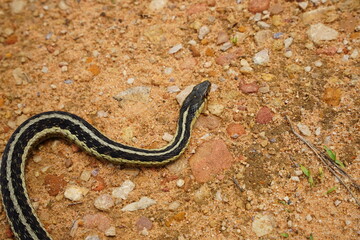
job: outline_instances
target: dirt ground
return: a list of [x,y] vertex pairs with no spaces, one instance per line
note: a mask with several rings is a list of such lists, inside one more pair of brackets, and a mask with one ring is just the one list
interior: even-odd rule
[[[360,4],[358,0],[265,1],[207,0],[200,1],[70,0],[0,0],[0,153],[4,150],[6,143],[17,126],[29,117],[45,111],[56,110],[74,113],[88,121],[111,139],[141,148],[153,148],[165,145],[164,133],[175,134],[179,105],[176,100],[177,91],[209,79],[213,86],[203,118],[194,128],[191,141],[187,149],[177,162],[163,168],[144,168],[130,169],[99,161],[66,141],[50,140],[36,148],[26,167],[26,177],[29,195],[40,220],[54,239],[330,239],[356,240],[360,237],[360,208],[351,196],[307,146],[294,135],[284,117],[288,116],[301,134],[320,149],[325,145],[331,148],[345,165],[345,170],[360,184]],[[199,148],[209,142],[215,144],[210,155],[217,149],[217,143],[223,143],[231,159],[231,166],[223,169],[209,180],[201,181],[195,173],[198,169],[189,164]],[[135,188],[125,200],[112,199],[116,205],[103,212],[94,206],[95,199],[105,194],[111,195],[114,188],[119,187],[126,179],[135,183]],[[137,86],[150,87],[150,93],[134,100],[119,102],[113,98],[119,93]],[[145,196],[154,199],[157,203],[142,210],[126,212],[121,208]],[[64,197],[64,191],[72,184],[88,190],[82,200],[74,202]],[[2,205],[0,211],[0,239],[12,239],[12,234]],[[300,166],[309,170],[314,182],[311,186]],[[360,198],[359,192],[351,187],[356,197]],[[108,233],[108,226],[112,227],[115,233]]]

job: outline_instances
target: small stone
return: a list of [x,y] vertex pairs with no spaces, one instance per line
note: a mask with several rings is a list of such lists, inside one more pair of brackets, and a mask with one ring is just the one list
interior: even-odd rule
[[317,67],[321,67],[322,66],[322,62],[319,60],[318,60],[314,62],[314,65]]
[[223,106],[225,105],[217,104],[209,104],[208,106],[208,110],[209,110],[211,114],[218,116],[222,116],[221,115],[225,107]]
[[354,59],[358,58],[359,54],[359,53],[358,49],[354,49],[352,53],[350,54],[350,58]]
[[177,52],[183,48],[183,45],[182,44],[178,44],[169,49],[168,53],[171,54],[173,54]]
[[25,7],[27,3],[27,1],[23,0],[13,0],[10,4],[10,8],[12,13],[15,14],[21,13]]
[[48,69],[46,66],[43,66],[41,71],[44,73],[48,73],[49,70]]
[[306,1],[302,2],[299,2],[298,4],[301,9],[304,10],[307,8],[308,4],[308,2]]
[[291,176],[291,180],[296,182],[300,182],[300,180],[298,176]]
[[242,135],[246,133],[245,128],[240,124],[234,123],[230,123],[232,124],[229,124],[226,130],[228,134],[231,138],[235,139]]
[[64,197],[72,201],[78,201],[82,200],[82,198],[90,191],[86,188],[77,186],[78,185],[71,185],[67,187],[64,193]]
[[300,176],[304,173],[300,170],[296,170],[295,173],[296,176]]
[[230,42],[227,42],[223,44],[220,48],[221,51],[226,51],[232,47],[234,45]]
[[112,226],[109,228],[104,232],[105,236],[112,237],[116,236],[116,228],[113,226]]
[[310,72],[311,70],[311,66],[308,66],[304,67],[305,72]]
[[113,226],[112,221],[108,216],[102,213],[98,213],[96,214],[88,214],[83,217],[83,226],[88,229],[92,229],[96,228],[103,232],[104,232]]
[[128,194],[135,188],[135,184],[131,181],[129,180],[125,180],[121,186],[113,189],[112,194],[113,197],[116,198],[127,199]]
[[338,200],[337,200],[334,202],[335,206],[339,206],[340,205],[342,201]]
[[168,67],[164,69],[164,74],[169,75],[173,72],[173,68],[169,67]]
[[152,224],[151,220],[146,217],[142,216],[136,221],[136,227],[137,231],[142,231],[144,228],[148,230],[151,230],[153,224]]
[[94,206],[98,209],[102,211],[109,211],[114,205],[114,201],[112,197],[108,194],[104,194],[97,197],[94,202]]
[[228,149],[224,141],[219,139],[220,140],[213,140],[206,142],[202,144],[196,149],[196,153],[189,159],[191,170],[195,178],[199,182],[206,182],[212,179],[214,175],[218,174],[227,169],[232,165],[233,158]]
[[258,13],[263,12],[263,11],[268,9],[270,5],[270,0],[250,0],[250,2],[248,4],[248,10],[252,13]]
[[149,9],[153,11],[157,11],[163,9],[166,5],[168,1],[169,0],[152,0],[149,5]]
[[58,5],[61,10],[66,10],[70,7],[64,2],[66,1],[61,0]]
[[133,84],[135,80],[135,78],[128,78],[126,82],[129,84]]
[[156,201],[147,197],[141,197],[141,198],[138,202],[134,202],[130,204],[127,205],[120,210],[124,211],[135,211],[140,209],[144,209],[157,203],[156,202]]
[[210,30],[208,26],[205,25],[201,27],[198,32],[198,37],[200,40],[204,39],[206,35],[210,32]]
[[253,62],[257,65],[262,65],[268,63],[270,59],[269,58],[269,53],[268,49],[265,49],[255,54],[253,58]]
[[171,202],[168,207],[169,210],[174,211],[180,207],[181,205],[182,204],[178,201],[173,201],[175,202]]
[[253,93],[257,93],[259,89],[259,86],[255,83],[243,83],[239,85],[239,89],[244,93],[247,94]]
[[209,188],[206,184],[203,184],[199,189],[194,192],[194,201],[199,204],[203,203],[211,196],[211,192]]
[[185,99],[190,93],[193,89],[195,85],[190,85],[188,86],[178,94],[177,93],[176,99],[179,104],[179,105],[183,105],[182,104]]
[[15,68],[12,72],[12,74],[15,80],[15,84],[17,85],[21,85],[22,83],[26,81],[26,76],[25,74],[21,68]]
[[89,235],[91,236],[87,236],[86,235],[85,240],[101,240],[98,235]]
[[271,27],[271,25],[263,21],[258,21],[257,24],[260,28],[265,29],[267,29]]
[[222,66],[230,64],[230,62],[241,56],[243,53],[242,49],[238,48],[231,52],[223,55],[221,55],[215,59],[215,61],[217,64]]
[[184,186],[185,182],[183,179],[179,179],[176,181],[176,185],[179,187],[180,187]]
[[222,31],[221,30],[218,34],[217,41],[217,45],[219,45],[225,43],[229,41],[229,36],[226,32]]
[[328,27],[321,23],[316,23],[318,24],[311,25],[307,32],[309,39],[316,43],[320,43],[322,41],[328,41],[337,39],[337,38],[339,34],[337,31],[329,27]]
[[305,219],[309,222],[313,221],[312,220],[312,216],[309,214],[307,215],[306,215]]
[[56,196],[62,191],[66,184],[66,181],[65,181],[63,176],[52,175],[50,174],[45,176],[44,181],[45,188],[50,196]]
[[256,116],[256,122],[262,124],[266,124],[272,121],[274,115],[270,109],[271,108],[266,107],[262,107],[258,112]]
[[180,88],[177,86],[171,86],[167,88],[167,92],[171,93],[175,93],[180,91]]
[[285,49],[289,48],[293,41],[293,38],[291,37],[284,40],[284,45]]
[[311,136],[311,132],[308,126],[304,124],[298,123],[297,126],[300,132],[305,136]]
[[162,137],[163,140],[169,142],[171,142],[172,141],[174,136],[166,132],[165,132],[163,136]]
[[255,41],[258,46],[261,47],[268,43],[268,42],[272,41],[272,36],[273,32],[270,30],[263,30],[256,32],[254,36]]
[[252,223],[252,230],[256,235],[258,237],[262,237],[272,232],[275,226],[275,220],[272,214],[260,213],[258,213],[254,218],[253,222]]
[[147,102],[150,94],[150,89],[152,88],[145,86],[140,86],[136,87],[133,87],[119,93],[113,97],[113,98],[117,100],[120,104],[127,101],[143,102]]
[[286,51],[284,54],[284,56],[288,58],[292,57],[293,54],[292,51]]
[[81,174],[80,177],[81,180],[84,181],[88,181],[90,179],[91,175],[91,171],[84,170]]

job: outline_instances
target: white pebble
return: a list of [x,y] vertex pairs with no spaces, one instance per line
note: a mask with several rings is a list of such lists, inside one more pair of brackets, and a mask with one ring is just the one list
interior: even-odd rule
[[171,54],[173,54],[177,52],[183,48],[183,45],[182,44],[178,44],[169,49],[168,53]]
[[308,66],[304,67],[305,72],[310,72],[311,70],[311,66]]
[[355,48],[351,54],[350,53],[350,58],[355,59],[359,56],[359,51],[356,49]]
[[169,86],[167,89],[168,92],[171,93],[175,93],[180,91],[180,88],[177,86]]
[[92,52],[93,57],[98,57],[100,55],[99,51],[95,50]]
[[175,202],[171,202],[168,207],[169,210],[173,211],[180,207],[181,205],[182,204],[178,201],[173,201]]
[[308,222],[312,221],[312,218],[310,214],[308,214],[305,218]]
[[221,192],[219,189],[215,194],[215,198],[214,199],[218,201],[223,201],[222,194],[221,196]]
[[124,211],[135,211],[140,209],[144,209],[152,205],[156,204],[156,201],[147,197],[141,197],[141,198],[138,202],[134,202],[130,204],[127,205],[120,210]]
[[258,21],[257,24],[260,28],[265,29],[266,29],[270,28],[270,24],[267,23],[263,21]]
[[291,37],[286,39],[285,38],[284,43],[285,49],[289,48],[293,41],[293,38]]
[[41,71],[44,73],[48,73],[48,68],[45,66],[43,66]]
[[311,132],[308,126],[304,124],[298,123],[297,126],[299,130],[303,135],[307,136],[311,136]]
[[198,32],[198,37],[200,40],[204,39],[204,38],[210,31],[209,27],[205,25],[201,27]]
[[112,194],[113,197],[116,198],[127,199],[128,194],[135,188],[135,184],[131,181],[129,180],[125,180],[121,186],[113,189]]
[[293,54],[292,51],[286,51],[284,54],[284,56],[288,58],[292,57]]
[[97,113],[97,117],[101,117],[100,118],[104,117],[104,118],[108,117],[108,113],[102,110],[99,110]]
[[78,201],[82,200],[83,197],[87,194],[89,190],[87,188],[76,186],[78,185],[71,185],[67,187],[64,193],[64,197],[72,201]]
[[101,240],[98,235],[90,235],[92,236],[88,236],[84,239],[87,240]]
[[298,176],[291,176],[291,180],[296,182],[300,182],[300,180]]
[[81,174],[80,176],[80,180],[84,181],[88,181],[90,179],[91,175],[91,171],[84,170]]
[[295,173],[296,176],[300,176],[304,173],[300,170],[296,170]]
[[191,40],[187,43],[190,45],[196,46],[195,45],[197,44],[195,40]]
[[341,203],[341,201],[339,200],[337,200],[334,202],[335,206],[339,206]]
[[174,136],[166,132],[165,132],[163,136],[162,137],[163,140],[168,142],[172,141],[172,140]]
[[269,62],[269,53],[268,49],[265,49],[255,54],[253,58],[253,62],[257,65],[261,65],[266,63]]
[[128,79],[127,80],[128,85],[129,84],[133,84],[135,80],[134,78],[130,78]]
[[206,62],[205,62],[203,66],[206,68],[210,68],[212,66],[212,62],[210,61]]
[[68,71],[68,67],[66,66],[62,66],[61,69],[62,72],[67,72]]
[[114,205],[114,201],[112,197],[108,194],[104,194],[97,197],[94,202],[94,206],[98,209],[102,211],[109,211]]
[[169,67],[168,67],[164,69],[164,73],[167,75],[169,75],[173,72],[173,68]]
[[317,67],[321,67],[322,66],[322,62],[319,60],[318,60],[314,62],[314,65]]
[[308,2],[306,1],[302,2],[299,2],[298,4],[301,9],[304,10],[307,8],[308,4]]
[[176,185],[179,187],[180,187],[184,186],[185,182],[183,179],[179,179],[176,181]]
[[221,51],[225,51],[232,47],[234,45],[230,42],[226,42],[223,44],[222,45],[220,48]]
[[112,226],[109,228],[104,232],[105,236],[112,237],[116,236],[116,230],[114,226]]

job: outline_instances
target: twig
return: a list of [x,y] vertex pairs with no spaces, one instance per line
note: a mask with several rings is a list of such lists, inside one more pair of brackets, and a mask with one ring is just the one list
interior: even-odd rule
[[287,115],[285,115],[286,119],[287,120],[294,135],[295,135],[309,147],[322,162],[330,171],[336,178],[347,190],[353,198],[358,205],[360,206],[360,202],[356,197],[351,190],[345,183],[337,173],[337,172],[341,174],[342,176],[346,177],[351,180],[352,184],[355,188],[359,190],[360,186],[355,182],[355,180],[342,169],[324,153],[319,151],[312,143],[308,141],[304,138],[298,133],[295,130],[292,124],[292,123]]
[[244,192],[245,190],[241,187],[239,183],[235,177],[232,178],[232,179],[237,188],[241,191],[239,192]]

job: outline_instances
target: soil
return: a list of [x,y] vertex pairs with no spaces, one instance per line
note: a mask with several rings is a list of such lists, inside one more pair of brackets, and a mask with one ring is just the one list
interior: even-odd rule
[[[156,148],[166,144],[162,137],[166,133],[175,134],[179,107],[175,97],[177,93],[170,92],[168,87],[177,86],[181,89],[208,79],[214,86],[207,103],[224,107],[220,114],[205,109],[204,115],[216,115],[220,122],[214,129],[203,126],[195,126],[189,146],[175,167],[131,169],[99,161],[71,144],[59,139],[49,140],[35,149],[32,157],[27,160],[26,177],[28,193],[39,218],[54,239],[99,239],[89,237],[97,235],[101,239],[336,239],[356,240],[360,235],[360,214],[359,207],[349,193],[316,157],[292,132],[284,116],[288,115],[295,125],[302,123],[312,131],[306,138],[320,149],[325,145],[330,147],[345,165],[345,171],[359,183],[360,169],[360,56],[356,56],[356,50],[360,52],[360,8],[355,1],[310,1],[304,10],[297,1],[272,1],[257,23],[248,7],[249,1],[222,0],[216,1],[169,1],[159,10],[153,10],[149,1],[118,0],[76,1],[51,1],[1,0],[0,8],[0,153],[4,150],[8,140],[17,127],[30,116],[46,111],[56,110],[74,113],[88,121],[110,138],[123,143],[142,148]],[[234,160],[232,166],[205,183],[200,183],[193,175],[188,161],[201,144],[212,139],[223,139]],[[101,211],[94,207],[94,199],[103,194],[109,194],[129,178],[136,186],[125,201],[115,201],[115,206],[108,211]],[[307,34],[308,29],[315,23],[321,23],[339,32],[338,36],[333,40],[314,43]],[[99,213],[115,227],[116,235],[108,238],[99,225],[87,227],[83,217]],[[119,103],[114,97],[120,92],[138,86],[150,87],[150,95],[143,98]],[[74,203],[64,197],[64,191],[68,185],[78,185],[90,190],[80,202]],[[131,212],[120,211],[125,205],[137,201],[145,195],[158,203],[145,209]],[[2,205],[0,211],[0,239],[13,239]],[[253,56],[264,48],[269,50],[270,60],[261,65],[254,64]],[[260,124],[256,117],[261,107],[269,107],[273,114],[270,120]],[[234,123],[241,124],[246,133],[235,138],[226,131],[228,125]],[[322,8],[331,9],[306,23],[303,13]],[[260,227],[265,234],[258,233],[254,226],[259,216],[267,216],[271,220]],[[255,39],[256,33],[270,29],[271,37],[260,44]],[[140,217],[145,217],[153,226],[147,230],[138,231]],[[314,180],[313,186],[301,171],[300,164],[310,170]],[[13,13],[12,2],[26,2],[20,13]],[[218,44],[220,36],[225,34],[225,42],[232,42],[231,49],[222,49],[223,43]],[[253,84],[258,88],[253,93],[241,90],[243,84]],[[224,64],[219,63],[218,58],[233,53],[234,58]],[[208,25],[210,32],[199,40],[199,30]],[[93,173],[87,182],[79,179],[84,171]],[[243,71],[241,59],[248,62],[253,71]],[[173,54],[168,51],[178,44],[182,44],[182,48]],[[293,41],[285,50],[284,40],[292,37]],[[175,209],[169,209],[169,205],[176,201],[181,204]],[[197,200],[196,193],[206,192],[204,199]],[[177,187],[177,179],[185,180],[184,186]],[[358,199],[360,195],[356,189],[351,188]],[[233,36],[246,36],[242,40]],[[80,224],[74,230],[74,223]]]

